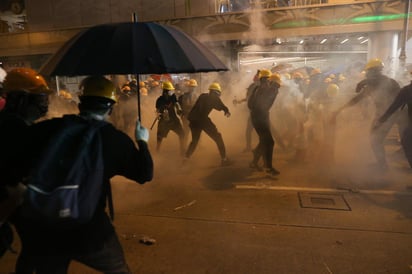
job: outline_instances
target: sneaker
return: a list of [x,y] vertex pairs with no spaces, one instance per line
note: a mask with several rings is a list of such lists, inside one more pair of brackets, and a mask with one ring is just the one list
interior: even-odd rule
[[232,161],[226,157],[227,158],[223,158],[221,161],[221,166],[228,166],[233,164],[233,161]]
[[280,172],[274,168],[266,168],[265,171],[266,174],[271,176],[275,176],[280,174]]

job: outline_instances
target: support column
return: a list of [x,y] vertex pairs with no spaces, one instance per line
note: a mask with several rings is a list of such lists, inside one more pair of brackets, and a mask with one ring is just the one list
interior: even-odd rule
[[368,60],[374,58],[378,58],[382,60],[385,65],[386,70],[389,74],[393,74],[395,70],[397,70],[399,62],[398,55],[397,56],[398,51],[398,47],[399,33],[392,31],[380,31],[378,32],[374,32],[369,34],[368,48]]

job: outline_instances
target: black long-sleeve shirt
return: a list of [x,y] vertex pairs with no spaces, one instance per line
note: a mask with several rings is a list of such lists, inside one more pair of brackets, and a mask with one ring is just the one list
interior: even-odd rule
[[[153,179],[153,161],[147,145],[144,141],[138,141],[138,149],[134,142],[124,133],[118,130],[112,125],[108,124],[99,129],[101,134],[104,169],[104,184],[105,188],[100,199],[100,202],[92,220],[88,223],[77,228],[68,230],[52,228],[29,220],[17,214],[15,220],[16,227],[22,237],[31,244],[28,246],[35,247],[34,252],[47,253],[61,252],[74,253],[82,252],[80,250],[93,250],[103,243],[106,238],[113,233],[114,229],[106,212],[105,211],[107,187],[111,178],[116,175],[120,175],[142,184]],[[59,118],[53,119],[41,122],[30,127],[27,137],[26,154],[23,160],[28,172],[31,167],[36,166],[43,147],[52,139],[54,134],[64,123],[63,119]],[[82,120],[82,118],[73,114],[73,119]]]
[[188,116],[188,120],[191,121],[203,121],[208,118],[208,116],[213,109],[215,109],[219,111],[223,111],[222,110],[226,113],[230,112],[229,111],[228,107],[224,105],[219,96],[213,92],[208,92],[210,93],[204,93],[199,96],[195,104],[190,112]]
[[392,103],[387,109],[383,115],[379,118],[379,122],[383,123],[384,122],[396,111],[401,107],[405,105],[408,105],[408,110],[409,124],[412,125],[412,81],[410,84],[402,88],[399,93],[395,98]]

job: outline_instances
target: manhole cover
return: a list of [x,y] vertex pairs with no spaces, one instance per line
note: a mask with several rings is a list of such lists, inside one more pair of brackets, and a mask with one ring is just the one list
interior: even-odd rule
[[301,208],[314,208],[319,209],[340,210],[351,211],[350,206],[344,198],[342,194],[309,193],[305,192],[298,192],[298,196]]

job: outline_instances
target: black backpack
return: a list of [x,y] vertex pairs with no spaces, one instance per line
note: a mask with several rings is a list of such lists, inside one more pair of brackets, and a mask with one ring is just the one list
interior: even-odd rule
[[[82,119],[74,115],[63,115],[64,125],[54,136],[43,151],[37,165],[31,173],[27,181],[27,192],[20,212],[26,217],[48,225],[52,224],[68,226],[88,223],[94,215],[96,207],[101,199],[103,187],[103,172],[102,143],[99,129],[108,122]],[[111,198],[109,205],[112,213]],[[110,183],[108,187],[110,192]]]

